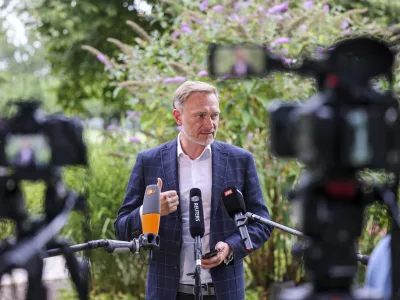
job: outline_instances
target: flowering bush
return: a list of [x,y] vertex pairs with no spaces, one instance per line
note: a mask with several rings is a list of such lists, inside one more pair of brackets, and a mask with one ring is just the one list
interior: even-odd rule
[[[284,196],[285,191],[296,183],[300,169],[295,161],[278,160],[270,155],[267,145],[268,129],[267,125],[268,119],[267,106],[272,99],[278,98],[289,101],[309,98],[315,91],[314,80],[301,78],[292,74],[276,73],[264,79],[252,79],[240,81],[223,81],[208,77],[206,62],[208,42],[227,43],[247,42],[266,45],[288,63],[295,63],[303,56],[313,56],[339,39],[351,34],[368,33],[385,35],[384,29],[364,16],[365,8],[344,12],[335,7],[330,7],[322,1],[287,1],[271,6],[272,1],[226,1],[222,3],[204,0],[199,4],[195,1],[163,1],[152,8],[151,17],[153,22],[159,22],[165,29],[164,33],[146,32],[130,19],[125,23],[140,36],[130,46],[114,39],[107,39],[120,49],[119,55],[112,58],[89,46],[83,46],[103,62],[113,81],[116,93],[125,88],[132,96],[126,103],[131,110],[127,118],[134,112],[140,120],[139,131],[148,133],[143,141],[154,144],[168,141],[177,135],[178,129],[171,115],[173,94],[178,85],[187,80],[203,80],[216,85],[220,93],[221,122],[218,136],[220,140],[240,146],[251,151],[255,157],[266,200],[274,221],[293,226],[292,213],[289,204]],[[298,265],[292,258],[289,250],[295,240],[289,235],[275,230],[270,240],[264,247],[247,258],[247,283],[252,287],[261,287],[265,291],[274,281],[297,280],[302,273]],[[130,142],[137,143],[142,140],[132,137]],[[372,249],[369,243],[362,249]]]

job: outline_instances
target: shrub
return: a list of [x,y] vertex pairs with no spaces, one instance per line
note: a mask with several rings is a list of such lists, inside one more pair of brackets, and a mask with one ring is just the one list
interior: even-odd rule
[[[164,1],[154,6],[150,17],[153,21],[162,23],[167,29],[163,34],[155,31],[148,33],[128,19],[127,24],[141,36],[132,46],[114,42],[121,51],[118,57],[110,58],[96,49],[87,48],[105,63],[116,88],[115,93],[124,88],[131,93],[133,97],[126,103],[141,114],[140,129],[149,132],[162,143],[176,135],[171,110],[172,95],[178,84],[186,80],[205,80],[217,85],[221,96],[221,115],[219,139],[245,148],[251,151],[255,157],[265,196],[273,220],[289,225],[293,225],[292,211],[284,195],[285,191],[297,182],[301,168],[295,161],[283,161],[272,157],[268,150],[267,144],[268,132],[266,107],[272,99],[278,98],[289,101],[295,99],[305,100],[315,92],[314,81],[289,74],[274,74],[265,79],[254,79],[236,82],[216,80],[208,77],[206,68],[207,42],[229,43],[248,42],[267,45],[284,60],[294,62],[300,56],[313,56],[322,48],[327,48],[335,41],[351,34],[372,33],[383,36],[387,35],[382,26],[365,17],[366,9],[361,8],[343,12],[340,7],[330,8],[322,2],[284,2],[274,6],[266,4],[262,1],[230,1],[220,4],[215,1],[202,1],[199,7],[198,2],[183,1]],[[264,247],[247,258],[247,273],[248,282],[251,287],[261,286],[266,291],[272,282],[287,280],[299,280],[302,273],[298,265],[292,258],[288,250],[295,240],[292,236],[276,231]],[[370,251],[378,239],[364,238],[361,243],[362,249]],[[372,218],[377,209],[373,208],[368,218]],[[172,26],[167,27],[167,23],[172,20]]]

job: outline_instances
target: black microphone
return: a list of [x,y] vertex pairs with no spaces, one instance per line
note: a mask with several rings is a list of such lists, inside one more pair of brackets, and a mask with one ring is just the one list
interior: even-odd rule
[[189,216],[190,232],[191,236],[195,239],[194,249],[195,269],[193,275],[195,280],[194,291],[194,295],[196,300],[203,299],[201,284],[201,277],[200,279],[201,268],[202,246],[201,239],[204,235],[205,229],[203,208],[201,194],[201,190],[197,188],[192,188],[190,191]]
[[201,190],[197,188],[191,188],[190,193],[189,216],[190,232],[191,236],[195,239],[195,255],[196,265],[201,265],[201,261],[202,249],[201,239],[204,235],[205,229],[203,208],[201,194]]
[[244,214],[246,213],[246,209],[243,196],[241,192],[235,187],[229,187],[222,191],[221,195],[225,208],[229,215],[231,217],[235,219],[236,225],[238,227],[241,238],[244,244],[247,251],[250,252],[254,249],[246,226],[247,222],[247,218]]

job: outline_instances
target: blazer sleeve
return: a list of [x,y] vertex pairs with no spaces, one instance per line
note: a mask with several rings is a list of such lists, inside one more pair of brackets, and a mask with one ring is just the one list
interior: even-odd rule
[[143,203],[143,199],[145,191],[144,169],[143,156],[140,152],[137,157],[136,162],[132,170],[122,205],[119,210],[116,221],[114,223],[115,234],[117,239],[122,240],[129,241],[141,234],[142,230],[140,212],[140,208]]
[[[243,194],[247,211],[251,212],[269,220],[270,218],[269,212],[265,203],[260,182],[258,177],[254,160],[251,154],[249,154],[247,160],[245,172],[245,185],[243,190]],[[251,220],[249,220],[247,226],[249,234],[254,250],[258,249],[268,240],[271,235],[273,228],[272,226],[268,226]],[[249,253],[246,249],[241,239],[239,232],[238,232],[224,240],[232,247],[233,260],[239,260],[247,256]]]

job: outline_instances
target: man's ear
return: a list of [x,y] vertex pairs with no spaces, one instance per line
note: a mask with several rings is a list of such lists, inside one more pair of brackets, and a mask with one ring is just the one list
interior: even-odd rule
[[173,112],[174,118],[178,125],[181,126],[182,126],[182,116],[181,112],[177,109],[174,109]]

